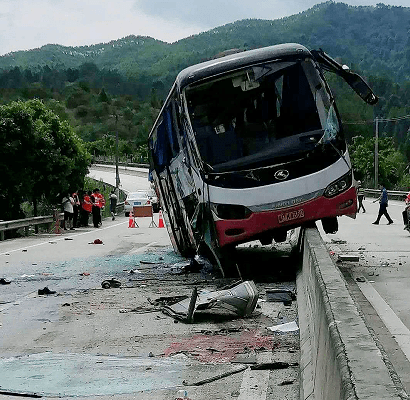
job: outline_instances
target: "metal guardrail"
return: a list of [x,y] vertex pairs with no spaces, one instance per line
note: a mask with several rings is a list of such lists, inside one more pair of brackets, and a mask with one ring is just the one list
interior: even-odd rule
[[[388,195],[389,199],[394,200],[404,201],[404,200],[409,192],[403,191],[392,191],[388,190]],[[369,196],[370,197],[378,198],[382,192],[378,189],[364,189],[365,195]]]
[[53,216],[40,216],[22,219],[16,220],[4,221],[0,221],[0,240],[4,240],[4,231],[22,228],[25,228],[25,233],[26,237],[29,233],[30,226],[34,226],[44,224],[49,224],[49,230],[51,230],[57,221],[57,216],[60,220],[64,218],[64,213],[60,213]]
[[[0,241],[3,241],[5,237],[5,231],[23,228],[27,237],[29,234],[29,228],[37,225],[48,224],[48,231],[51,232],[55,227],[57,230],[60,225],[56,225],[58,221],[64,221],[64,213],[58,213],[58,214],[46,216],[40,216],[22,219],[16,220],[4,221],[0,221]],[[124,202],[117,203],[116,212],[118,213],[123,212],[124,206]],[[108,211],[104,217],[110,216]]]
[[[0,221],[0,241],[3,241],[5,237],[5,231],[23,228],[27,237],[29,234],[29,227],[45,224],[49,224],[48,230],[51,231],[55,226],[56,228],[57,217],[60,221],[64,219],[64,213],[60,213],[53,215],[32,217],[23,219],[6,221]],[[116,209],[117,213],[122,212],[124,208],[124,202],[118,202]],[[108,209],[103,211],[102,216],[106,217],[110,215]],[[113,188],[115,187],[107,183],[106,185]]]

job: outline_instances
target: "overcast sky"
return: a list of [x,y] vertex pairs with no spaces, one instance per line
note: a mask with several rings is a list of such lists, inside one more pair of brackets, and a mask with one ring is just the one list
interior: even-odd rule
[[[322,1],[310,0],[150,0],[0,0],[0,55],[13,51],[32,49],[51,43],[72,46],[88,45],[106,42],[122,38],[131,34],[149,36],[169,43],[228,23],[247,18],[276,19],[303,11]],[[374,5],[381,2],[380,0],[349,0],[343,2],[352,5]],[[408,7],[408,0],[391,0],[385,4]]]

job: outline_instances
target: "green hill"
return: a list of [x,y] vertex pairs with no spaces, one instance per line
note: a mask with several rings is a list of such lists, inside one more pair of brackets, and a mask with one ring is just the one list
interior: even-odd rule
[[49,44],[37,49],[10,53],[0,57],[0,69],[9,69],[14,67],[35,69],[46,65],[52,68],[76,68],[86,62],[91,62],[101,69],[116,70],[130,77],[137,77],[146,74],[168,86],[179,70],[191,64],[207,59],[224,50],[232,48],[248,49],[286,42],[298,42],[309,48],[322,48],[333,57],[339,57],[367,74],[385,74],[398,81],[410,79],[410,8],[381,5],[374,6],[351,6],[331,1],[319,4],[304,12],[285,18],[273,20],[247,19],[228,24],[197,35],[192,36],[170,44],[149,37],[131,36],[109,42],[90,46],[70,47]]

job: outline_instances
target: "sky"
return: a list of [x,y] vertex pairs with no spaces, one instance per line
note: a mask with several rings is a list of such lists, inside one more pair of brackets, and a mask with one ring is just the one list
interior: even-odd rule
[[[79,46],[104,43],[131,35],[141,35],[171,43],[183,38],[229,23],[248,18],[277,19],[304,11],[321,2],[310,0],[151,0],[0,0],[0,55],[15,51],[33,49],[48,44],[58,44],[66,46]],[[381,0],[347,0],[342,3],[359,6],[377,5]],[[408,0],[390,0],[384,4],[408,7]]]

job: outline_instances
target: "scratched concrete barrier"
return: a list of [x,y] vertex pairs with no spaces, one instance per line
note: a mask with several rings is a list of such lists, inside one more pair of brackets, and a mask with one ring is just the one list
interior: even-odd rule
[[297,285],[301,349],[301,367],[300,399],[319,400],[349,400],[358,399],[387,400],[400,398],[379,350],[360,316],[357,308],[347,289],[344,278],[333,262],[316,227],[304,230],[300,241],[302,248],[303,262],[297,277]]

